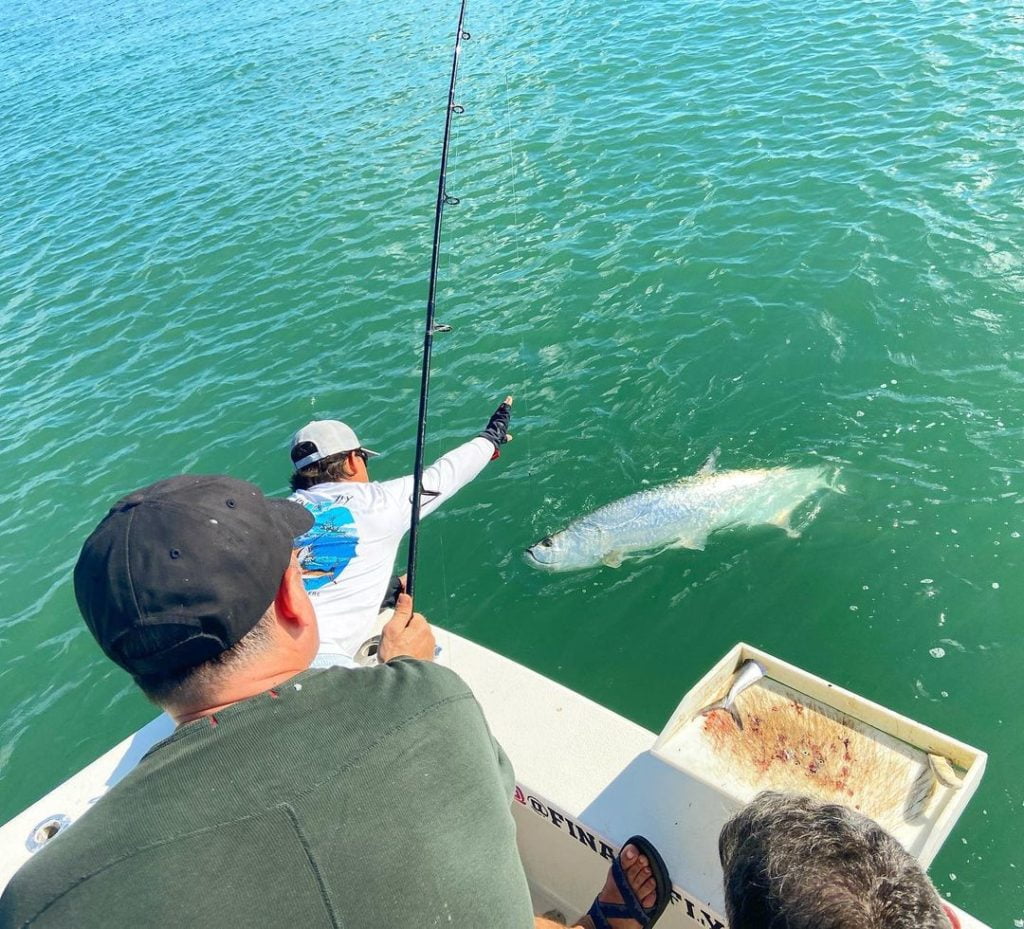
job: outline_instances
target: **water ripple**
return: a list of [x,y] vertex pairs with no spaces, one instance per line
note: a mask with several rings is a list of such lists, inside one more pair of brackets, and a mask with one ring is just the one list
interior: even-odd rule
[[[436,343],[430,452],[474,433],[506,390],[516,392],[517,440],[498,465],[425,528],[424,599],[443,621],[656,727],[685,686],[738,639],[749,640],[956,735],[1002,752],[965,821],[972,843],[944,853],[961,879],[955,899],[995,925],[1016,917],[1011,871],[1021,819],[1010,774],[1024,757],[994,712],[1022,659],[1016,633],[1020,570],[1024,354],[1019,347],[1024,241],[1024,55],[1017,4],[934,0],[618,3],[474,0],[448,181],[462,203],[445,214],[439,317],[455,329]],[[2,506],[4,717],[0,777],[7,816],[36,797],[41,757],[59,781],[149,712],[80,631],[67,579],[82,537],[124,490],[179,470],[229,471],[280,492],[287,478],[286,436],[310,416],[345,416],[387,454],[378,473],[398,475],[410,459],[419,343],[452,14],[447,5],[231,3],[212,9],[190,0],[162,10],[129,0],[62,6],[15,0],[0,10],[5,239],[0,244]],[[824,460],[840,468],[847,495],[830,497],[801,542],[731,533],[700,554],[675,551],[615,572],[541,577],[510,554],[584,511],[630,491],[694,471],[717,445],[728,468]],[[929,656],[939,626],[966,649],[938,663]]]

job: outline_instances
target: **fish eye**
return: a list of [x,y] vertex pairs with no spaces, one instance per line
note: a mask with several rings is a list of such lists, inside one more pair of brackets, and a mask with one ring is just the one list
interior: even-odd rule
[[552,542],[552,537],[548,536],[541,540],[540,544],[544,547],[551,547],[553,543]]

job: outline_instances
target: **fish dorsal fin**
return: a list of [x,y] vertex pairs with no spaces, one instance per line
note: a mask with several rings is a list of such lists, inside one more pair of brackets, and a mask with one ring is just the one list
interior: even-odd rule
[[697,473],[699,475],[709,475],[715,473],[717,466],[717,459],[720,452],[720,447],[715,447],[711,452],[702,466]]

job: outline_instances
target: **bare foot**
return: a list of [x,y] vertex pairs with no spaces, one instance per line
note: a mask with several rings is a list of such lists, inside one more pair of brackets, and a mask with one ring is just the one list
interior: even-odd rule
[[[620,859],[629,884],[644,909],[653,907],[657,899],[656,884],[647,858],[639,853],[635,846],[630,844],[625,846],[620,853]],[[600,903],[621,904],[625,902],[609,869],[605,884],[598,896]],[[636,920],[625,918],[609,918],[608,922],[612,929],[635,929],[640,925]],[[589,916],[583,916],[577,925],[587,929],[595,929],[594,923]]]

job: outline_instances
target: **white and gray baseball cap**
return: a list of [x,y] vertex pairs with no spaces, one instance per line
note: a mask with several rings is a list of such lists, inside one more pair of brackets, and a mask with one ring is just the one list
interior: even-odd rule
[[[298,471],[307,466],[328,457],[361,449],[367,456],[377,456],[378,452],[363,447],[354,430],[343,422],[334,420],[321,420],[308,423],[294,434],[291,444],[294,470]],[[315,450],[294,461],[295,452],[299,445],[311,444]]]

